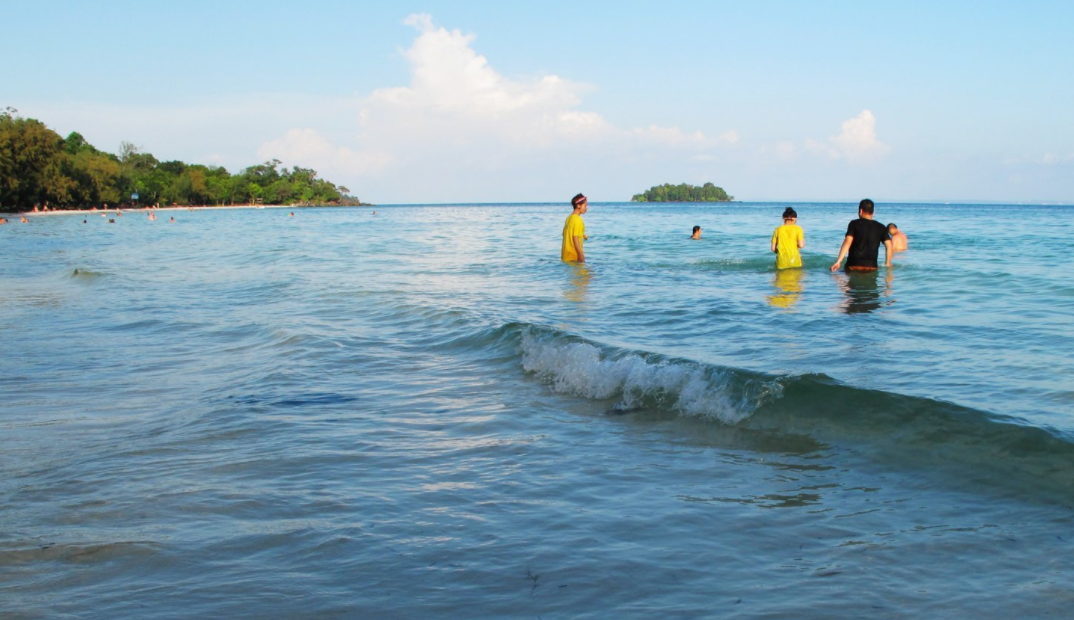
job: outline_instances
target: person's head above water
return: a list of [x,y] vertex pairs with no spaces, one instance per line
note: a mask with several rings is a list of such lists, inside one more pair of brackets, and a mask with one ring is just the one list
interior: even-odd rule
[[691,238],[694,239],[698,239],[701,237],[701,233],[702,229],[699,225],[695,225],[692,229],[692,233]]
[[787,207],[782,215],[782,219],[786,221],[789,220],[794,220],[797,218],[797,214],[795,210],[791,207]]
[[872,200],[868,199],[862,199],[859,204],[859,215],[864,216],[870,216],[866,219],[871,219],[874,213],[875,206]]

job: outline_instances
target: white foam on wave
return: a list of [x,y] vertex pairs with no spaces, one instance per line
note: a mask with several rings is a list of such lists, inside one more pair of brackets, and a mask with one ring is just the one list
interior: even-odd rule
[[728,424],[735,424],[747,418],[767,398],[780,395],[781,387],[776,381],[766,382],[757,394],[748,389],[735,389],[736,378],[730,372],[717,370],[690,362],[651,361],[636,353],[611,357],[592,344],[566,340],[527,329],[521,334],[522,368],[549,382],[556,392],[594,399],[620,398],[619,409],[636,409],[648,401],[683,414],[717,419]]

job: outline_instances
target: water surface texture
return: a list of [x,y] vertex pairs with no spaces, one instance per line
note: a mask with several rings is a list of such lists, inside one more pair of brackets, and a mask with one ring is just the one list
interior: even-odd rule
[[[911,243],[889,271],[850,276],[828,272],[856,205],[794,203],[807,239],[803,269],[776,273],[768,241],[786,204],[642,205],[594,203],[586,216],[588,265],[567,265],[557,259],[567,205],[400,206],[352,209],[177,211],[151,222],[142,214],[39,217],[0,228],[0,617],[7,618],[996,618],[1068,617],[1074,600],[1074,285],[1068,273],[1074,242],[1070,206],[877,205],[877,220],[897,223]],[[692,225],[704,228],[701,241],[688,240]]]

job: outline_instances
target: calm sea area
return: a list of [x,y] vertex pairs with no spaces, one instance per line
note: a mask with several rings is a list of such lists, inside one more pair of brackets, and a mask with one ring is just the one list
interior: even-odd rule
[[[0,227],[0,613],[4,620],[155,618],[569,618],[1022,619],[1070,617],[1074,602],[1074,234],[1071,206],[877,204],[876,220],[896,223],[909,236],[909,250],[873,275],[828,272],[857,205],[797,203],[592,204],[585,215],[588,265],[562,264],[558,247],[568,204],[502,204],[289,209],[209,210],[124,214],[112,224],[98,214],[42,216]],[[802,270],[776,272],[768,242],[785,206],[794,206],[807,239]],[[688,240],[693,225],[703,227],[702,240]]]

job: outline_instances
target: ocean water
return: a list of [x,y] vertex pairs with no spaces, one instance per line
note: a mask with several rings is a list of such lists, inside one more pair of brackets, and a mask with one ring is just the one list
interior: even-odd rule
[[[594,203],[586,216],[588,265],[566,265],[557,258],[566,205],[395,206],[341,209],[177,211],[152,222],[136,212],[118,218],[50,216],[0,228],[0,618],[36,618],[1070,618],[1074,587],[1074,282],[1068,273],[1074,233],[1066,224],[1074,209],[1060,206],[879,204],[876,219],[898,223],[911,247],[874,275],[828,272],[856,205],[793,203],[806,234],[805,269],[776,273],[767,243],[786,204],[642,205]],[[692,225],[704,227],[701,241],[688,240]]]

